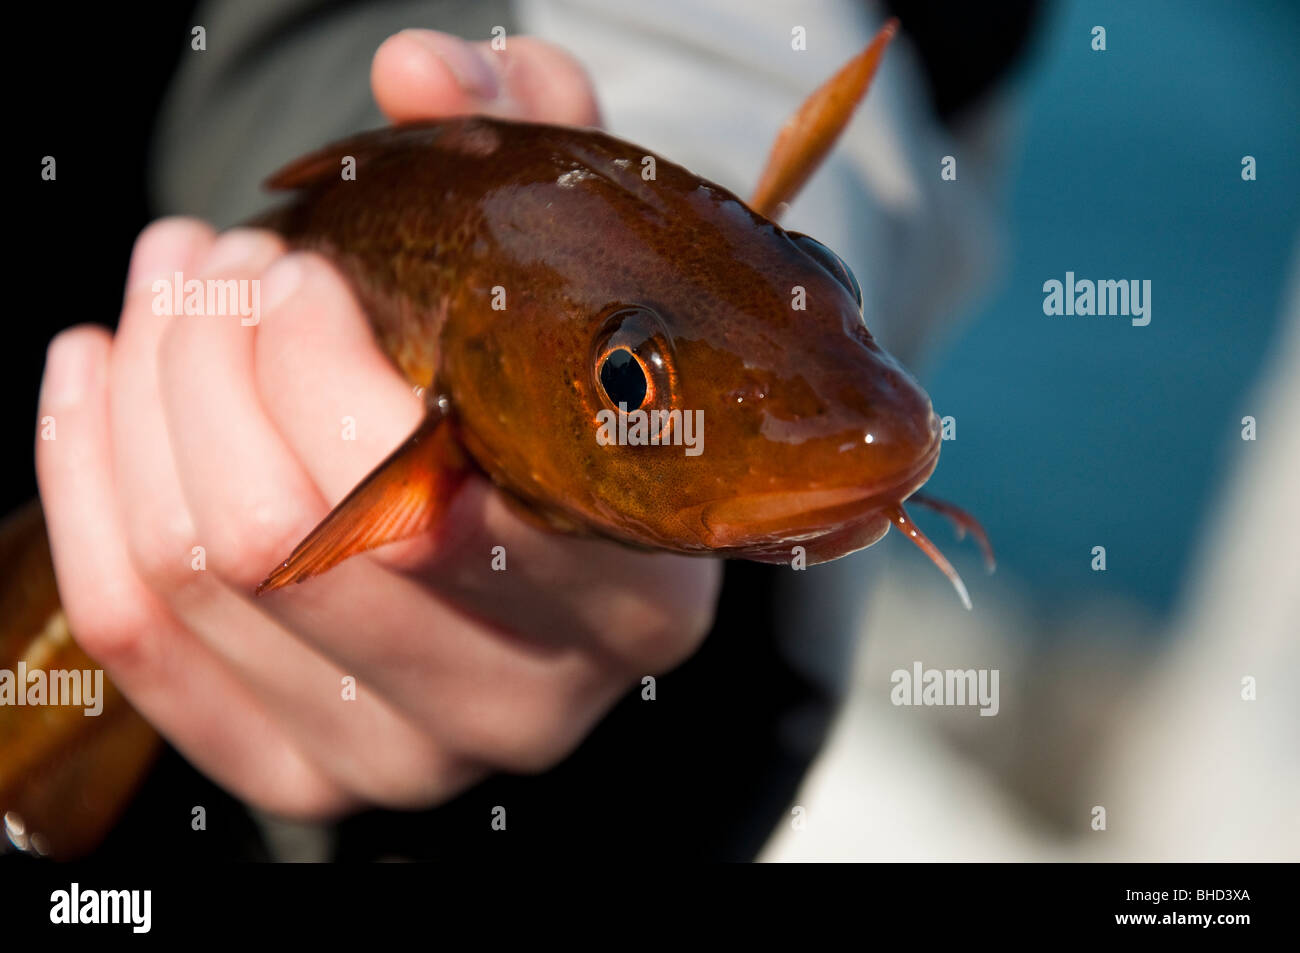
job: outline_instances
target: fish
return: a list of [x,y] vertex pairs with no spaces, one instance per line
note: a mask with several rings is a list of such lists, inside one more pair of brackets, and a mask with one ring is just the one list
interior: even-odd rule
[[[85,706],[17,704],[17,697],[6,697],[0,707],[0,856],[10,850],[58,858],[78,857],[94,848],[108,833],[161,747],[161,739],[110,681],[104,678],[97,716],[87,718]],[[60,605],[42,509],[36,500],[10,514],[0,526],[0,677],[12,674],[15,693],[27,693],[30,688],[16,677],[19,673],[51,672],[88,673],[98,666],[75,642]]]
[[[425,402],[425,415],[414,433],[358,484],[256,588],[261,597],[317,577],[347,558],[434,529],[467,476],[484,473],[521,517],[557,533],[587,535],[647,550],[788,564],[825,562],[869,546],[894,527],[929,556],[971,606],[962,579],[902,506],[905,501],[934,508],[977,538],[991,567],[992,550],[979,524],[961,509],[918,493],[938,465],[940,425],[924,389],[870,334],[858,282],[842,258],[809,235],[783,229],[778,218],[833,146],[860,102],[898,25],[890,20],[867,47],[810,97],[782,129],[749,202],[659,155],[601,131],[473,116],[414,123],[363,133],[308,154],[269,178],[268,186],[291,197],[248,224],[278,232],[292,248],[320,252],[346,277],[383,351]],[[160,746],[158,736],[110,683],[103,718],[87,720],[44,707],[0,707],[0,814],[13,847],[69,858],[93,849],[125,807]],[[40,504],[32,503],[0,526],[0,565],[9,581],[0,594],[0,663],[90,668],[59,606]],[[356,174],[339,175],[345,157]]]
[[[294,197],[253,223],[279,233],[292,248],[322,253],[345,276],[369,319],[379,345],[425,401],[425,416],[411,437],[373,470],[258,586],[260,595],[305,582],[350,557],[436,527],[458,485],[472,472],[485,474],[519,513],[549,529],[682,554],[814,565],[869,547],[893,527],[927,553],[970,606],[964,582],[901,506],[931,477],[942,446],[939,421],[920,385],[873,337],[864,318],[862,290],[845,261],[810,235],[785,230],[774,220],[826,155],[862,98],[896,27],[888,23],[871,44],[814,94],[782,130],[750,202],[663,157],[601,131],[472,116],[409,124],[363,133],[305,156],[274,175],[268,184]],[[937,501],[934,505],[988,544],[972,517]],[[676,448],[705,436],[708,444],[685,454]]]

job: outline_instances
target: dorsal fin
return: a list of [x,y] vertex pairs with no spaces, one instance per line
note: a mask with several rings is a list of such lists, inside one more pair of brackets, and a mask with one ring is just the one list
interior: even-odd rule
[[779,214],[781,204],[790,202],[818,167],[847,125],[868,88],[886,48],[898,29],[898,19],[891,18],[865,49],[811,95],[780,130],[759,183],[749,203],[750,207],[761,215],[774,220]]
[[264,187],[269,190],[278,191],[293,190],[310,186],[324,180],[327,175],[337,175],[344,155],[351,154],[344,150],[331,148],[304,155],[282,167],[264,181]]
[[302,156],[282,167],[265,181],[265,188],[278,191],[306,188],[339,177],[344,157],[352,156],[359,166],[369,157],[398,138],[392,135],[396,130],[391,128],[369,131],[335,142]]
[[265,185],[268,189],[280,191],[307,188],[338,180],[344,157],[354,158],[358,172],[374,160],[399,154],[408,149],[423,150],[431,147],[474,157],[485,157],[494,153],[502,144],[499,127],[510,122],[481,116],[463,116],[408,123],[367,131],[327,145],[289,163],[267,179]]
[[268,178],[263,185],[270,190],[280,191],[306,188],[339,178],[343,157],[353,157],[359,170],[374,157],[390,152],[396,147],[435,138],[446,122],[423,122],[370,130],[327,145],[287,164]]

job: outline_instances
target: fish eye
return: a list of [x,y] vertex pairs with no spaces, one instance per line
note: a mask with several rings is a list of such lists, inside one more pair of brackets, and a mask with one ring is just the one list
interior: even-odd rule
[[675,373],[671,344],[661,322],[655,312],[642,306],[619,306],[608,315],[594,343],[593,356],[594,382],[597,390],[610,409],[623,411],[669,409],[674,405]]
[[790,232],[789,235],[794,242],[803,252],[816,261],[854,295],[859,311],[863,309],[863,298],[860,286],[852,271],[842,259],[822,243],[803,233]]
[[626,347],[620,347],[609,352],[600,363],[599,378],[606,395],[614,405],[639,410],[651,392],[649,376],[641,360]]

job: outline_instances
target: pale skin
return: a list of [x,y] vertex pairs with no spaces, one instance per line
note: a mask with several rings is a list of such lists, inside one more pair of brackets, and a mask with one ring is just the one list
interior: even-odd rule
[[[290,252],[270,233],[236,229],[220,236],[200,221],[172,218],[149,225],[135,243],[117,334],[89,325],[63,332],[50,345],[38,413],[55,419],[56,439],[36,441],[37,472],[64,608],[77,639],[152,724],[199,769],[255,807],[288,817],[323,819],[370,805],[407,808],[438,804],[495,770],[539,772],[561,760],[641,677],[667,671],[695,652],[711,624],[722,570],[718,561],[638,552],[609,543],[550,534],[519,519],[485,480],[475,476],[462,487],[438,532],[355,558],[316,580],[259,598],[252,590],[337,501],[416,426],[422,403],[373,343],[367,323],[340,276],[318,256]],[[594,126],[600,119],[586,75],[567,54],[533,39],[511,38],[504,54],[427,31],[405,31],[380,46],[370,75],[377,103],[394,122],[476,112],[557,123]],[[238,317],[154,315],[152,282],[177,271],[188,277],[261,280],[262,319],[244,327]],[[356,679],[356,701],[342,700],[345,676]],[[496,546],[505,547],[507,570],[491,569]],[[202,547],[206,568],[194,569],[194,547]],[[355,420],[355,440],[346,440],[344,417]]]

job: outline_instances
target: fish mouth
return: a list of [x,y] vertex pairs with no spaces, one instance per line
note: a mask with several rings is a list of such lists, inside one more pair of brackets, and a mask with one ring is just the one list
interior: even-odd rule
[[[834,560],[874,544],[893,527],[920,549],[949,580],[967,610],[973,607],[965,584],[950,562],[914,523],[902,504],[925,484],[937,464],[941,439],[937,433],[931,446],[913,470],[882,485],[746,494],[702,506],[699,513],[711,549],[722,554],[768,563],[793,564],[796,547],[801,549],[805,566]],[[957,529],[959,539],[970,530],[984,552],[987,571],[992,572],[995,564],[992,547],[982,526],[964,510],[943,501],[917,494],[913,500],[948,517]]]
[[938,463],[941,440],[938,433],[917,464],[906,473],[878,483],[836,487],[749,493],[699,506],[699,518],[709,548],[753,559],[779,554],[788,562],[790,545],[846,536],[844,542],[856,544],[836,554],[843,555],[871,544],[885,534],[891,517],[884,511],[902,502],[926,482]]

